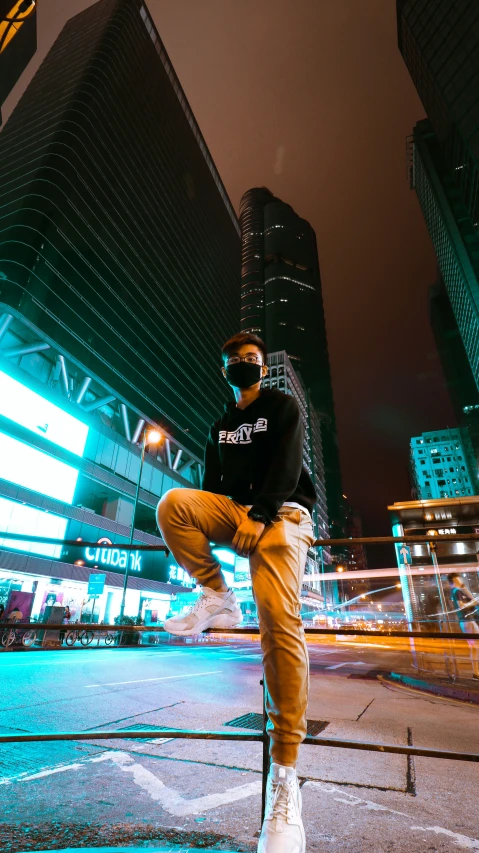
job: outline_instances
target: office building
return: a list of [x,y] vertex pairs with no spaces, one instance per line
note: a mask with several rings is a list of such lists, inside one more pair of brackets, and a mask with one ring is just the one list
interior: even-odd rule
[[469,432],[476,462],[476,470],[479,465],[479,392],[467,357],[459,330],[442,277],[439,275],[438,281],[431,287],[429,293],[431,326],[434,336],[446,384],[456,417],[458,425]]
[[0,0],[0,126],[2,122],[1,107],[36,51],[37,43],[36,0]]
[[[6,539],[0,552],[0,573],[6,584],[24,584],[26,592],[35,591],[34,615],[42,611],[44,584],[75,600],[76,615],[81,611],[89,571],[107,571],[107,591],[96,615],[109,620],[118,613],[125,558],[122,547],[135,523],[134,543],[159,544],[153,511],[160,495],[173,486],[201,485],[203,447],[207,432],[229,393],[219,372],[219,348],[238,328],[240,239],[237,218],[161,41],[142,0],[102,0],[68,21],[0,135],[0,197],[3,211],[0,257],[0,380],[5,386],[0,395],[0,471],[1,531],[20,534],[48,533],[56,538],[99,543],[106,538],[119,546],[110,559],[97,548],[44,548]],[[135,616],[150,609],[159,619],[176,587],[168,581],[186,582],[171,561],[138,552],[130,567],[132,576],[125,613]],[[159,446],[147,448],[136,519],[132,517],[140,457],[139,443],[146,423],[158,427],[164,437]],[[155,594],[161,604],[145,607]]]
[[479,388],[479,101],[477,97],[479,81],[479,8],[475,0],[397,0],[399,46],[428,117],[415,126],[410,146],[410,178],[419,200],[475,383]]
[[477,468],[472,446],[467,430],[456,428],[424,433],[420,436],[411,439],[411,467],[418,500],[461,498],[478,494]]
[[340,534],[342,528],[341,507],[341,483],[336,425],[316,237],[314,230],[308,222],[297,215],[291,206],[277,198],[266,188],[254,188],[245,193],[241,201],[240,217],[242,244],[241,291],[241,327],[243,331],[251,331],[264,339],[269,352],[285,351],[310,395],[310,402],[320,420],[329,519],[331,535]]
[[308,391],[304,387],[289,358],[285,351],[268,353],[268,363],[269,371],[262,383],[262,388],[276,388],[284,393],[292,395],[299,405],[304,426],[305,436],[303,455],[303,464],[311,476],[317,495],[317,501],[314,511],[314,521],[316,538],[329,538],[329,531],[322,446],[320,424],[318,417],[310,403]]

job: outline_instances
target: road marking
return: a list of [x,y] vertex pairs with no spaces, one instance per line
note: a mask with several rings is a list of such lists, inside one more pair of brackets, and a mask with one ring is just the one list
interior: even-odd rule
[[84,685],[88,688],[95,688],[109,686],[114,686],[126,684],[140,683],[154,681],[161,681],[175,679],[192,678],[194,677],[205,676],[213,674],[218,674],[222,672],[222,670],[213,671],[170,676],[150,678],[117,682],[98,684]]
[[339,668],[346,666],[363,666],[367,665],[363,662],[353,662],[347,661],[349,662],[345,662],[333,665],[326,667],[327,670],[331,670]]
[[430,826],[426,827],[416,826],[411,826],[410,829],[413,830],[425,832],[433,832],[436,834],[440,834],[445,835],[453,839],[457,846],[472,850],[479,850],[479,840],[454,832],[438,826]]
[[22,777],[19,781],[23,782],[30,781],[42,778],[70,770],[75,770],[82,769],[83,764],[77,763],[73,763],[75,764],[66,765],[48,769],[37,773]]
[[[306,781],[303,786],[302,790],[311,787],[318,789],[323,794],[336,794],[340,796],[334,796],[334,800],[354,807],[358,806],[367,810],[384,812],[411,820],[411,816],[407,814],[387,807],[369,800],[363,799],[343,791],[339,788],[329,784],[315,781]],[[452,831],[438,826],[428,826],[424,827],[412,825],[408,828],[412,831],[432,832],[437,835],[441,834],[452,838],[458,847],[462,847],[469,850],[479,851],[479,840]]]
[[180,792],[166,786],[163,781],[141,764],[136,762],[125,752],[113,752],[108,754],[91,759],[91,763],[110,760],[124,772],[131,774],[135,784],[143,790],[166,811],[175,816],[186,816],[199,813],[238,801],[245,798],[261,793],[261,780],[256,781],[232,788],[225,791],[192,799],[185,799]]

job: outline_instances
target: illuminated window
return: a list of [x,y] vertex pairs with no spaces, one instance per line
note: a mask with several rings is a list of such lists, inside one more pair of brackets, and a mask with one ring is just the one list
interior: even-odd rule
[[[53,538],[64,539],[67,525],[67,519],[0,497],[0,529],[5,532],[19,534],[28,534],[32,536],[43,536],[47,538]],[[30,553],[56,558],[60,558],[62,545],[51,545],[43,543],[35,543],[19,540],[11,540],[7,538],[0,538],[0,546],[16,550],[26,551]]]
[[72,504],[79,471],[77,469],[55,458],[3,433],[0,433],[0,478],[32,490],[39,493]]
[[53,443],[82,457],[89,429],[87,425],[4,372],[0,370],[0,414],[12,421],[47,439]]

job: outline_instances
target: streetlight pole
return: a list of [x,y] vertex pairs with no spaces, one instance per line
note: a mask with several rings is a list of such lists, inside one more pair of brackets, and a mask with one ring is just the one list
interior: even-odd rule
[[[142,472],[143,468],[146,448],[147,444],[152,443],[158,443],[161,439],[161,434],[153,429],[150,433],[146,427],[143,433],[139,471],[136,487],[129,541],[129,546],[133,544],[135,525],[135,521],[140,489]],[[124,574],[124,578],[122,598],[120,612],[120,619],[124,617],[124,612],[129,571],[130,558],[131,550],[127,554],[127,561]]]

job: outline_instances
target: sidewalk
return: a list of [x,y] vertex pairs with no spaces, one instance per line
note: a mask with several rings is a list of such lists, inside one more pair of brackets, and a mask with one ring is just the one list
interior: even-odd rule
[[472,679],[457,679],[454,683],[448,679],[428,674],[423,676],[411,676],[396,672],[392,672],[388,675],[383,675],[382,680],[392,683],[396,685],[401,685],[417,692],[423,693],[427,693],[476,705],[479,705],[479,681],[474,682]]

